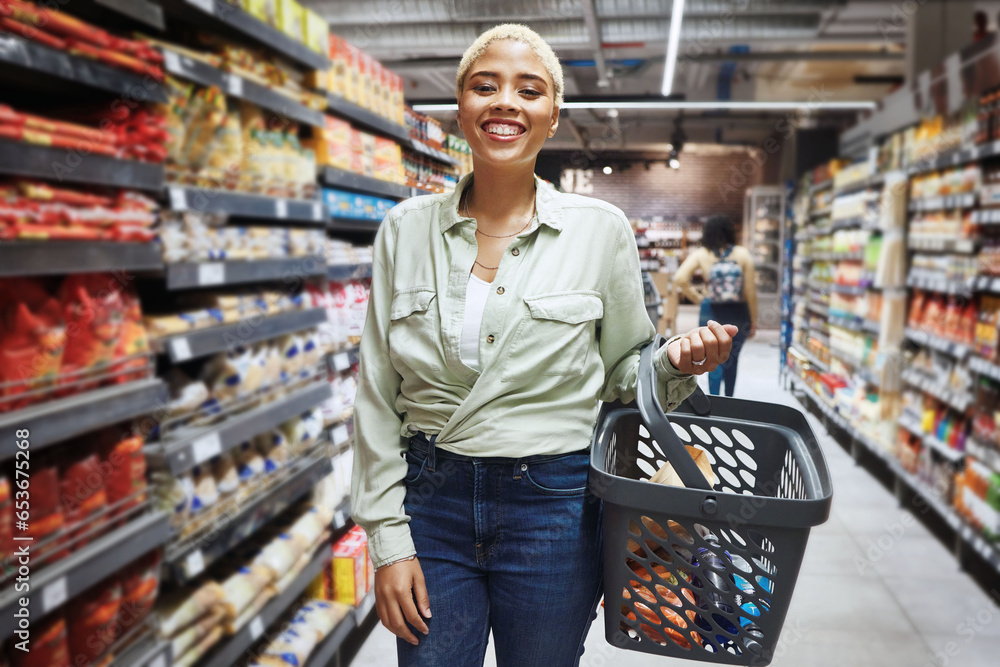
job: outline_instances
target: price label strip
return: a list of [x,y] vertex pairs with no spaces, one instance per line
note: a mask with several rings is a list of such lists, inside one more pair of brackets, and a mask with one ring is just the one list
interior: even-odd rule
[[259,615],[251,620],[249,624],[249,632],[253,640],[257,639],[264,633],[264,626],[263,621]]
[[45,614],[58,607],[64,603],[68,597],[67,584],[66,577],[64,576],[57,579],[45,587],[42,591],[42,613]]
[[193,355],[187,337],[182,337],[171,340],[170,344],[172,357],[175,362],[181,362],[191,359]]
[[222,450],[221,441],[218,432],[214,432],[199,438],[192,443],[192,450],[195,463],[201,463],[210,459],[220,454]]
[[185,571],[188,577],[195,577],[205,570],[205,564],[203,554],[199,548],[190,553],[185,557],[184,566]]
[[198,285],[205,286],[221,284],[225,282],[225,264],[216,262],[214,263],[203,263],[198,266]]

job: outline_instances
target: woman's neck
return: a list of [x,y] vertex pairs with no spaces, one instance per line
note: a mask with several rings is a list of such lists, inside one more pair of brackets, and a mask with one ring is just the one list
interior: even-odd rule
[[467,196],[471,199],[470,212],[478,219],[482,218],[493,223],[501,223],[506,220],[513,219],[523,220],[530,216],[534,208],[535,186],[533,164],[526,169],[512,169],[508,167],[501,170],[480,166],[475,166],[473,183]]

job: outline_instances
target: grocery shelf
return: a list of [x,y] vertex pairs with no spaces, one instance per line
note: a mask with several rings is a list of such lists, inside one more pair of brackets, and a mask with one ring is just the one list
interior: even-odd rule
[[989,209],[979,209],[972,212],[971,223],[979,225],[993,225],[1000,224],[1000,208],[993,208]]
[[840,317],[830,315],[828,322],[830,326],[834,326],[858,332],[865,332],[878,333],[879,325],[877,322],[859,318]]
[[171,211],[196,211],[208,213],[222,212],[232,216],[268,220],[287,220],[291,222],[306,222],[320,224],[325,224],[327,216],[326,208],[321,201],[271,197],[226,190],[180,186],[169,186],[168,192]]
[[338,95],[326,92],[327,110],[344,119],[365,129],[396,140],[405,147],[410,145],[411,140],[408,127],[385,118]]
[[72,598],[151,550],[165,543],[169,533],[169,517],[163,512],[152,512],[141,516],[110,532],[95,539],[64,558],[31,573],[30,591],[18,592],[12,587],[0,593],[0,640],[10,637],[18,625],[13,612],[20,607],[18,598],[28,598],[30,618],[40,618]]
[[101,155],[81,155],[79,151],[4,140],[0,142],[0,173],[11,176],[37,178],[75,184],[84,184],[161,191],[164,183],[164,170],[162,165],[134,160],[123,160]]
[[235,513],[227,512],[218,520],[211,525],[206,535],[195,536],[174,548],[168,546],[164,559],[177,583],[186,584],[196,578],[207,568],[310,492],[318,482],[332,472],[331,458],[323,455],[318,458],[301,460],[292,463],[292,472],[284,479],[261,494],[255,494],[237,508]]
[[860,228],[873,228],[873,225],[867,224],[866,216],[857,216],[833,221],[832,226],[833,230],[851,229]]
[[0,241],[0,277],[19,276],[64,275],[76,273],[109,272],[126,276],[128,272],[155,271],[163,268],[162,251],[158,243],[107,242],[103,241]]
[[965,457],[963,452],[952,448],[931,434],[923,431],[918,421],[908,414],[904,412],[898,419],[898,424],[907,431],[921,439],[925,446],[937,452],[945,458],[954,463],[961,461]]
[[326,265],[322,258],[309,256],[277,259],[242,260],[202,262],[184,262],[168,264],[164,267],[168,289],[173,290],[212,286],[274,281],[286,282],[311,276],[320,276],[326,273]]
[[911,199],[908,206],[909,212],[922,212],[931,211],[950,210],[962,208],[970,208],[976,205],[978,197],[977,193],[965,193],[960,194],[941,196],[936,196]]
[[907,247],[911,250],[963,254],[970,254],[976,252],[977,248],[977,244],[975,239],[948,237],[925,237],[909,235],[907,239]]
[[338,505],[334,513],[333,526],[334,531],[339,531],[346,527],[351,520],[350,509],[350,499],[348,496]]
[[225,34],[237,36],[254,42],[259,46],[279,54],[285,58],[306,69],[327,69],[331,63],[325,55],[316,52],[277,29],[267,24],[241,9],[222,0],[159,0],[165,12],[196,23],[202,31],[212,34]]
[[969,351],[968,347],[962,344],[922,331],[910,328],[906,328],[905,333],[906,338],[919,345],[926,346],[961,360],[965,358]]
[[165,29],[164,17],[162,7],[153,0],[92,0],[96,4],[116,12],[122,15],[161,31]]
[[106,387],[0,414],[0,460],[12,458],[17,450],[15,432],[27,429],[31,452],[68,439],[107,426],[113,425],[155,411],[167,402],[167,388],[160,379],[145,379]]
[[835,188],[833,193],[835,197],[860,191],[872,187],[880,186],[884,184],[884,174],[880,173],[869,176],[864,179]]
[[460,166],[460,162],[446,153],[435,149],[415,139],[411,139],[409,143],[416,152],[440,162],[453,166]]
[[0,68],[23,71],[33,75],[45,75],[108,92],[131,99],[136,96],[134,91],[141,91],[148,102],[167,103],[167,96],[163,86],[144,76],[104,64],[91,58],[73,55],[66,51],[57,50],[11,34],[0,34]]
[[989,361],[977,355],[970,356],[969,365],[970,370],[979,374],[984,375],[1000,383],[1000,366]]
[[833,179],[827,179],[811,186],[810,185],[809,191],[810,197],[816,193],[827,189],[832,187],[833,183]]
[[[869,438],[837,413],[799,378],[790,375],[793,385],[815,405],[848,436],[882,461],[898,482],[903,483],[924,500],[934,511],[953,531],[957,546],[961,545],[971,549],[1000,575],[1000,546],[988,542],[950,506],[946,503],[929,487],[903,468],[899,461],[890,453]],[[850,443],[844,443],[840,434],[832,431],[831,435],[843,446],[850,448]]]
[[996,473],[1000,475],[1000,453],[993,449],[979,444],[975,438],[969,437],[966,441],[966,453],[976,459]]
[[817,261],[862,261],[864,258],[864,251],[857,251],[855,252],[841,252],[815,253],[812,258]]
[[811,311],[825,317],[828,316],[828,307],[818,304],[808,300],[806,308]]
[[968,286],[971,290],[981,292],[1000,293],[1000,277],[988,276],[977,276],[969,281]]
[[951,150],[940,155],[935,159],[921,161],[907,169],[908,175],[913,175],[933,171],[995,156],[1000,155],[1000,141],[991,142],[971,147],[964,147]]
[[368,616],[374,608],[375,604],[375,599],[374,592],[370,591],[354,610],[355,619],[357,624],[360,625],[364,623]]
[[823,372],[829,372],[830,369],[829,365],[821,361],[814,355],[808,351],[803,349],[796,348],[795,347],[795,352],[807,359],[810,363],[818,368]]
[[335,453],[348,450],[354,439],[354,424],[353,414],[341,422],[330,427],[328,433],[328,438]]
[[824,217],[830,216],[832,213],[832,206],[828,206],[823,208],[815,210],[810,212],[810,216],[813,218]]
[[846,285],[834,283],[830,287],[831,291],[839,293],[858,296],[866,293],[870,289],[868,286],[860,285]]
[[972,289],[969,283],[961,280],[949,279],[942,275],[923,274],[911,272],[908,276],[906,283],[908,287],[923,289],[951,295],[967,295],[971,293]]
[[347,370],[360,361],[360,357],[359,346],[355,345],[350,347],[329,355],[328,357],[330,370],[334,372],[341,372]]
[[111,663],[111,667],[165,667],[171,664],[171,641],[158,640],[151,637],[146,640],[140,641],[117,654]]
[[271,599],[256,616],[234,634],[228,637],[214,647],[198,664],[202,667],[230,667],[237,664],[250,648],[264,633],[269,628],[280,619],[311,583],[326,567],[333,555],[328,541],[323,541],[303,571],[296,576],[286,589]]
[[170,74],[204,86],[215,86],[231,97],[246,100],[290,120],[318,127],[324,127],[323,112],[309,108],[287,95],[236,74],[225,72],[195,58],[164,48],[164,69]]
[[903,372],[901,376],[904,382],[946,403],[960,412],[965,412],[973,401],[973,396],[965,392],[957,391],[951,388],[944,382],[939,382],[919,371],[911,368]]
[[394,199],[405,199],[411,196],[411,189],[406,186],[355,173],[334,167],[324,166],[319,169],[319,177],[321,182],[329,187],[346,189],[376,196]]
[[874,371],[862,364],[862,360],[858,358],[839,351],[835,349],[830,349],[830,356],[853,368],[853,375],[860,379],[866,383],[877,387],[881,387],[881,377]]
[[152,341],[155,352],[169,354],[172,362],[177,363],[269,339],[317,326],[328,320],[324,308],[310,308],[279,313],[268,317],[251,315],[237,322],[162,338]]
[[327,228],[334,233],[339,232],[365,232],[373,234],[377,232],[381,225],[381,220],[374,220],[359,218],[346,218],[333,216],[328,219]]
[[827,281],[808,280],[807,283],[808,288],[816,291],[823,292],[829,292],[831,287],[831,283]]
[[372,274],[372,263],[363,263],[361,264],[350,264],[328,265],[327,270],[327,276],[329,280],[341,281],[370,278]]
[[334,629],[331,634],[319,643],[307,659],[303,667],[327,667],[332,664],[336,655],[352,633],[358,626],[355,614],[349,612],[345,617]]
[[320,379],[246,412],[235,414],[221,422],[210,426],[190,426],[180,428],[170,434],[160,444],[161,452],[151,453],[152,457],[161,456],[174,474],[180,474],[201,463],[257,435],[268,431],[318,405],[332,396],[330,383],[324,379]]

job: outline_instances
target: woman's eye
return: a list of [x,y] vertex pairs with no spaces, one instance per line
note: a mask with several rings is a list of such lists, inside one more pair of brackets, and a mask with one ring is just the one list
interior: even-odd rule
[[526,89],[521,91],[523,95],[524,94],[532,97],[536,97],[542,94],[538,91],[530,89]]
[[489,85],[481,84],[481,85],[474,87],[473,91],[474,90],[478,92],[493,92],[493,87]]

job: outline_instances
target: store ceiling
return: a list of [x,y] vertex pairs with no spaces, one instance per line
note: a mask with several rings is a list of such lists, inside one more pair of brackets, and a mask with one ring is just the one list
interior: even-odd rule
[[[337,0],[308,0],[304,2],[326,16],[333,30],[404,76],[409,102],[454,100],[454,73],[462,52],[482,31],[500,22],[524,22],[539,32],[556,50],[566,70],[566,97],[590,100],[607,97],[659,97],[673,0]],[[736,100],[741,101],[876,100],[885,96],[904,73],[904,30],[892,20],[892,3],[856,0],[687,0],[682,22],[680,52],[674,86],[675,94],[691,101]],[[559,132],[549,145],[554,148],[580,148],[582,143],[612,144],[618,149],[655,150],[666,147],[677,111],[621,111],[616,119],[604,111],[566,111]],[[711,112],[685,112],[684,128],[691,142],[759,145],[786,112]],[[822,113],[817,122],[850,123],[853,113]]]

